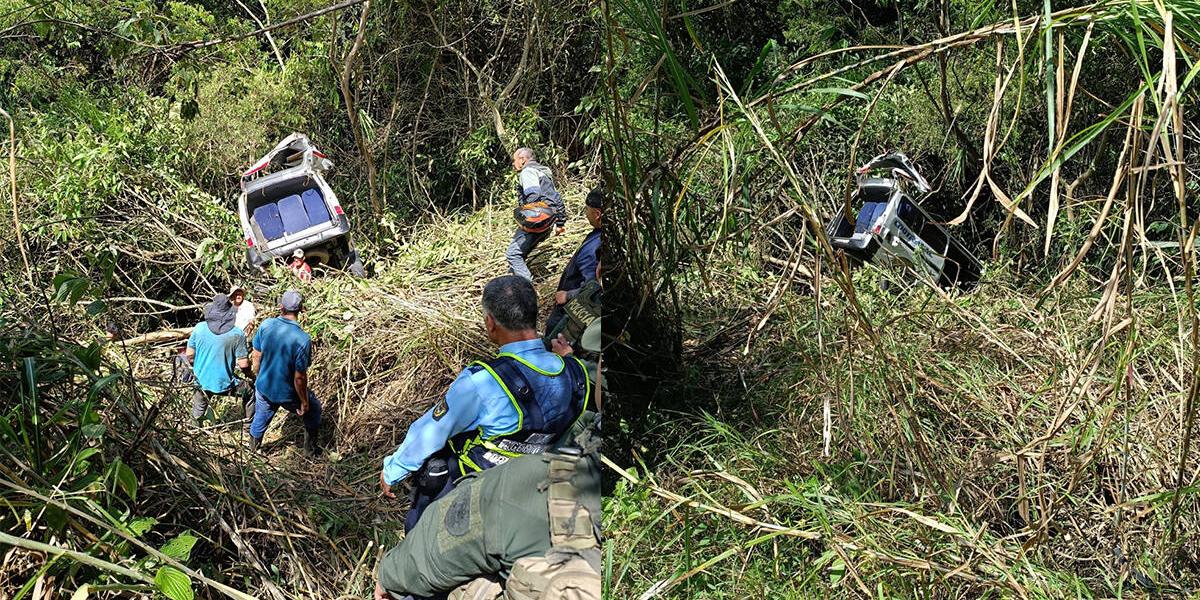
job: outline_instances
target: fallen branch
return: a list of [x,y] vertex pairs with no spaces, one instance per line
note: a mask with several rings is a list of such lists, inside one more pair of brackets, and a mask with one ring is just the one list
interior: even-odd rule
[[194,328],[190,327],[186,328],[170,329],[145,334],[121,341],[126,346],[144,345],[168,342],[182,340],[188,338]]
[[41,552],[58,557],[65,556],[79,563],[120,574],[155,586],[155,580],[150,575],[129,569],[84,553],[46,544],[0,532],[0,543],[22,548],[27,550]]
[[617,465],[606,457],[601,456],[602,463],[633,484],[645,486],[654,494],[671,501],[726,517],[740,523],[784,535],[805,539],[813,540],[822,538],[821,533],[792,528],[777,524],[760,521],[732,509],[716,506],[712,506],[695,501],[650,483],[643,482],[636,476]]

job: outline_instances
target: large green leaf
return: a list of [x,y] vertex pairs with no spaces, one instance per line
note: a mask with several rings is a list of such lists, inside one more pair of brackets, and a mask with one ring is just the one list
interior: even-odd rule
[[169,541],[159,550],[164,554],[179,561],[185,561],[189,558],[191,550],[197,541],[197,538],[187,533],[182,533]]
[[55,297],[56,301],[74,304],[87,291],[90,286],[90,282],[86,279],[72,273],[63,273],[56,276],[52,282],[56,290]]
[[157,519],[150,517],[141,517],[128,524],[129,533],[135,537],[139,537],[146,532],[150,530],[153,526],[157,524]]
[[164,566],[157,571],[155,578],[155,583],[161,593],[172,600],[194,600],[194,595],[190,578],[185,574],[174,567]]
[[112,465],[111,472],[118,485],[131,500],[136,500],[137,490],[137,479],[135,474],[131,468],[118,458]]
[[102,437],[107,427],[102,423],[95,423],[82,426],[81,428],[81,432],[85,438],[92,439],[97,439]]

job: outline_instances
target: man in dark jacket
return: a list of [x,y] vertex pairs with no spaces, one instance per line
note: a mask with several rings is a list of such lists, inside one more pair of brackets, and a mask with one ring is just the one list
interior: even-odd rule
[[562,199],[555,187],[551,170],[536,161],[533,150],[524,147],[516,150],[512,157],[512,168],[519,173],[518,196],[518,207],[537,200],[543,201],[554,211],[553,224],[547,223],[535,229],[518,227],[505,254],[511,273],[531,281],[532,275],[526,263],[527,256],[543,241],[550,236],[552,228],[558,234],[563,234],[566,226],[566,210]]
[[604,197],[602,189],[596,188],[589,193],[586,199],[586,216],[593,229],[585,238],[579,249],[567,265],[560,279],[555,297],[555,305],[548,316],[545,328],[547,332],[553,331],[565,314],[564,305],[579,294],[586,283],[595,279],[601,241],[602,214]]

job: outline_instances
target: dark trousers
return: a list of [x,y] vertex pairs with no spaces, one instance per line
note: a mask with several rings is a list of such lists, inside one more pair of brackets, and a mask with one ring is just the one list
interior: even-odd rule
[[231,389],[220,392],[210,392],[198,387],[194,391],[192,399],[192,418],[197,421],[202,419],[206,413],[213,398],[217,396],[228,396],[240,399],[247,422],[254,417],[255,407],[251,393],[252,389],[248,381],[240,380]]
[[506,251],[505,256],[510,268],[510,273],[532,281],[532,275],[526,263],[527,256],[543,241],[551,235],[551,229],[538,233],[533,233],[518,229],[514,234],[513,238]]
[[458,480],[463,476],[456,456],[444,448],[429,458],[414,477],[410,507],[405,516],[405,534],[412,532],[424,511],[434,502],[453,490]]

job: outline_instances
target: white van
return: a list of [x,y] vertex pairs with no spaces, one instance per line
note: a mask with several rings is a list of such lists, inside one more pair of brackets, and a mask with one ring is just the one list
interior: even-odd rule
[[[916,201],[931,191],[931,187],[903,153],[895,152],[878,155],[857,170],[857,189],[852,193],[850,205],[855,214],[854,222],[846,218],[844,202],[827,226],[826,232],[832,246],[843,250],[856,261],[885,265],[900,263],[945,287],[974,287],[984,270],[982,264],[940,224],[934,221]],[[871,176],[882,170],[886,176]]]
[[288,259],[295,249],[303,249],[306,261],[312,265],[323,264],[348,271],[357,276],[365,276],[363,264],[350,240],[350,224],[334,192],[321,174],[332,167],[332,162],[302,134],[294,133],[286,138],[242,175],[238,208],[250,265],[261,268],[276,258]]

